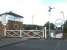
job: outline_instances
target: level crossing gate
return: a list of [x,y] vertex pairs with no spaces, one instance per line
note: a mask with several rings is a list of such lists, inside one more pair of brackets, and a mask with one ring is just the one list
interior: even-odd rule
[[46,38],[46,31],[42,30],[5,30],[4,35],[4,36],[9,37],[15,37],[28,38]]

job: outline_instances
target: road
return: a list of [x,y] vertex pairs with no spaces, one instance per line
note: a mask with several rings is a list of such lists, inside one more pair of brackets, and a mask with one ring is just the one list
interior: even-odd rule
[[15,44],[7,46],[0,48],[0,50],[67,50],[67,40],[26,40],[26,41]]

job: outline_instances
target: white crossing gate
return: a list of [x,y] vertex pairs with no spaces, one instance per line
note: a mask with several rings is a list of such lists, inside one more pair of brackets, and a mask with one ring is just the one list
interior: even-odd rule
[[41,30],[5,30],[4,36],[9,37],[15,37],[28,38],[47,38],[46,29],[44,30],[45,29]]
[[43,31],[39,30],[6,30],[6,37],[21,37],[26,38],[24,37],[29,38],[43,38]]

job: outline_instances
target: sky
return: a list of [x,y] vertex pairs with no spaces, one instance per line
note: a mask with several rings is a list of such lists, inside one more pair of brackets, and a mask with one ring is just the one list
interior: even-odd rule
[[[13,11],[13,12],[18,14],[22,16],[24,16],[23,23],[26,24],[30,24],[43,25],[48,21],[55,23],[58,23],[56,22],[58,19],[63,20],[63,14],[59,12],[63,11],[64,13],[64,17],[66,20],[67,16],[66,18],[67,14],[66,15],[67,11],[67,0],[0,0],[0,14],[4,13],[5,12]],[[51,6],[53,8],[51,12],[49,14],[48,10],[49,8],[47,7]],[[62,21],[61,20],[61,22],[62,22]]]

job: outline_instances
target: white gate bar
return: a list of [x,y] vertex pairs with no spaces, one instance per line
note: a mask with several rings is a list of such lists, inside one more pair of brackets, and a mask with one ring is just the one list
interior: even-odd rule
[[24,31],[42,31],[40,30],[21,30]]
[[[20,30],[23,31],[42,31],[40,30]],[[19,30],[5,30],[8,31],[21,31]]]
[[19,30],[5,30],[8,31],[21,31]]

